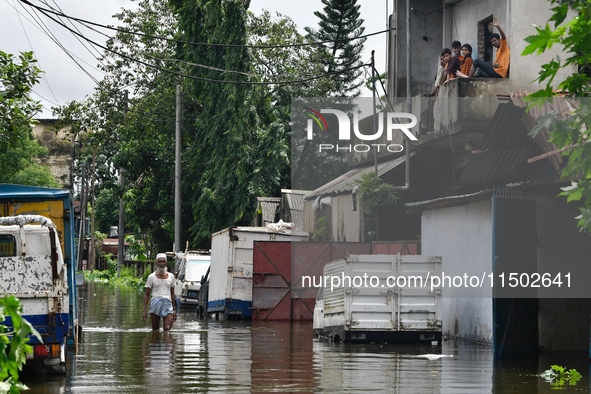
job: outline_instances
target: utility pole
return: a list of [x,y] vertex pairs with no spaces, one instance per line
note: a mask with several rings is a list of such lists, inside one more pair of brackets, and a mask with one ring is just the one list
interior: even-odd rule
[[173,252],[177,252],[181,251],[181,116],[182,112],[181,99],[181,85],[176,85],[176,116],[175,139],[175,215],[174,213],[175,221],[175,234]]
[[90,193],[91,199],[91,208],[90,235],[90,241],[88,249],[87,265],[87,269],[91,271],[95,269],[95,207],[95,193],[96,171],[96,146],[92,152],[92,173]]
[[86,209],[87,202],[86,195],[86,164],[82,164],[81,190],[80,192],[81,202],[80,209],[81,215],[79,233],[79,237],[77,261],[77,270],[83,270],[83,256],[85,235]]
[[[373,130],[374,134],[377,133],[376,120],[376,89],[375,78],[376,80],[375,73],[375,50],[372,50],[371,55],[372,80],[372,86],[373,108]],[[373,151],[374,157],[374,162],[376,178],[378,175],[378,164],[377,149],[375,146]]]
[[[125,181],[124,171],[122,168],[119,170],[120,180],[120,195],[118,231],[118,249],[117,272],[117,277],[120,277],[121,267],[123,266],[124,256],[124,246],[125,224],[125,202],[123,197],[124,193]],[[127,115],[128,97],[128,92],[126,89],[124,92],[124,123]]]

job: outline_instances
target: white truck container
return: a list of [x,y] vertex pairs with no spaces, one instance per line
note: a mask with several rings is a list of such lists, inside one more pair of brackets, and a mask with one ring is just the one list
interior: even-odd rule
[[[0,295],[14,295],[19,299],[22,307],[22,316],[41,334],[42,342],[32,336],[29,343],[33,349],[33,353],[27,355],[28,362],[35,362],[45,367],[54,369],[61,372],[65,370],[67,337],[72,327],[69,326],[69,305],[68,268],[64,262],[56,227],[50,219],[36,215],[21,215],[23,216],[0,217]],[[6,320],[5,324],[12,325],[11,321]]]
[[320,289],[314,311],[313,328],[315,336],[343,342],[415,342],[428,343],[441,342],[441,288],[432,286],[430,277],[441,274],[441,258],[434,256],[400,255],[351,255],[346,258],[333,261],[326,264],[323,271],[323,288]]
[[211,259],[207,308],[207,313],[222,313],[228,316],[251,318],[252,314],[253,250],[254,241],[306,241],[309,233],[287,229],[279,232],[268,227],[229,227],[212,235],[211,252]]

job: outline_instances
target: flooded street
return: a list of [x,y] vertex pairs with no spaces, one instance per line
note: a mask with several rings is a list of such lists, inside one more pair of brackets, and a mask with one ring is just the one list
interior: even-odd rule
[[218,322],[211,319],[207,321],[197,319],[194,309],[183,309],[171,333],[153,332],[142,320],[142,293],[139,289],[110,287],[102,284],[88,284],[79,289],[83,335],[77,354],[70,353],[67,376],[28,376],[23,379],[31,389],[28,393],[110,393],[273,392],[336,392],[449,393],[546,393],[555,392],[550,385],[536,375],[556,364],[576,368],[584,377],[576,386],[567,388],[566,392],[589,392],[589,368],[586,354],[559,354],[494,363],[491,349],[463,342],[445,341],[442,347],[397,345],[388,344],[350,345],[335,344],[313,339],[311,323]]

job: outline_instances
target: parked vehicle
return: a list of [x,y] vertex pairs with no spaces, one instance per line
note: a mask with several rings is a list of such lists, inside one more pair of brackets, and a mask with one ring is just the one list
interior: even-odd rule
[[[0,292],[13,295],[20,299],[23,317],[41,334],[42,342],[36,337],[32,336],[29,343],[33,348],[33,353],[29,357],[36,363],[46,367],[60,367],[65,371],[67,337],[71,330],[69,314],[68,268],[64,262],[56,227],[50,219],[37,215],[0,217]],[[10,326],[13,323],[9,320],[4,323]]]
[[[66,352],[63,345],[77,345],[78,335],[82,328],[78,325],[77,284],[76,268],[75,232],[74,227],[75,222],[72,196],[68,190],[39,187],[5,184],[0,184],[0,217],[2,221],[0,229],[2,235],[0,250],[0,260],[6,269],[0,269],[0,291],[6,294],[13,294],[22,300],[24,317],[33,324],[42,335],[43,346],[33,336],[30,342],[35,351],[31,357],[39,364],[47,366],[56,366],[58,371],[64,369]],[[26,269],[18,277],[21,283],[18,287],[15,280],[20,265],[24,259],[30,259],[36,266],[26,264]],[[42,283],[35,284],[36,279],[31,279],[35,275],[39,278],[45,278]],[[36,219],[23,219],[24,215],[34,215]],[[46,282],[49,275],[53,283]]]
[[212,234],[211,266],[207,307],[207,313],[222,313],[229,317],[243,317],[250,318],[252,314],[253,250],[254,241],[307,241],[308,233],[288,229],[280,232],[268,227],[231,227]]
[[201,288],[199,294],[198,293],[197,312],[196,310],[198,316],[207,316],[207,307],[209,287],[209,276],[211,267],[209,267],[206,273],[201,280]]
[[179,297],[180,306],[196,306],[198,302],[198,297],[201,287],[201,281],[203,277],[209,269],[210,266],[211,256],[209,255],[196,252],[187,252],[181,260],[175,286],[175,295]]
[[329,262],[324,266],[322,282],[324,286],[320,289],[314,310],[313,325],[314,334],[318,337],[323,337],[339,342],[402,342],[441,343],[441,288],[432,288],[428,278],[441,273],[441,258],[433,256],[401,255],[350,255],[349,257]]

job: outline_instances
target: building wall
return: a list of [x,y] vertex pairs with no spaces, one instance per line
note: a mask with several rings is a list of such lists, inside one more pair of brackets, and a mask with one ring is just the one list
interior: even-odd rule
[[[463,0],[449,6],[449,22],[445,26],[445,39],[444,46],[451,46],[451,40],[458,40],[463,43],[469,43],[473,49],[473,57],[477,58],[478,36],[478,22],[490,16],[496,17],[505,33],[511,50],[510,76],[513,91],[532,91],[540,88],[539,84],[533,82],[541,69],[541,65],[563,52],[558,46],[553,47],[548,53],[540,56],[531,55],[527,56],[520,56],[527,45],[525,38],[536,33],[534,25],[544,26],[547,22],[551,15],[550,4],[548,0],[491,0]],[[572,73],[573,69],[563,69],[560,74],[558,80],[561,80]],[[493,32],[498,33],[496,27]]]
[[[544,26],[551,15],[549,0],[443,0],[413,0],[410,6],[416,10],[411,15],[412,95],[425,94],[432,90],[440,53],[442,48],[447,47],[451,49],[451,41],[458,40],[463,43],[469,43],[473,49],[473,58],[478,58],[478,23],[492,16],[497,18],[507,36],[511,54],[510,78],[512,82],[511,91],[536,91],[540,86],[533,81],[541,69],[541,65],[558,55],[562,55],[561,47],[555,46],[545,54],[540,56],[533,55],[520,56],[526,46],[525,37],[535,33],[534,24]],[[402,0],[394,0],[390,26],[397,29],[390,33],[389,57],[389,89],[391,97],[406,97],[406,91],[406,2]],[[560,70],[557,81],[561,81],[573,72],[574,68]]]
[[333,236],[331,241],[336,242],[357,242],[362,241],[360,231],[361,227],[360,220],[360,202],[358,202],[358,206],[356,211],[353,211],[352,194],[346,194],[333,197],[331,206],[332,214],[332,234]]
[[[583,267],[589,267],[589,257],[591,253],[590,235],[579,231],[573,218],[579,213],[576,207],[572,204],[566,204],[565,197],[543,196],[536,196],[537,217],[538,257],[538,273],[560,271],[564,273],[574,268],[579,270]],[[540,298],[539,303],[539,342],[542,349],[550,351],[587,351],[589,347],[589,323],[591,307],[591,298]],[[557,295],[565,295],[565,288],[557,289]],[[583,275],[586,282],[590,275]]]
[[330,207],[324,207],[320,210],[313,209],[314,200],[305,200],[304,205],[304,231],[312,233],[316,230],[315,225],[320,217],[329,213],[329,217],[327,217],[328,237],[325,241],[334,242],[357,242],[362,241],[361,236],[361,205],[358,201],[357,210],[353,212],[352,194],[344,194],[330,197]]
[[[537,56],[536,55],[520,56],[528,43],[523,40],[530,35],[535,34],[535,29],[534,25],[545,26],[551,15],[550,7],[549,6],[550,2],[546,0],[531,0],[527,1],[519,0],[511,0],[508,4],[508,18],[507,22],[511,33],[514,38],[510,41],[511,47],[511,79],[515,81],[514,85],[514,89],[520,91],[524,90],[529,91],[538,90],[540,85],[531,81],[539,74],[541,66],[557,56],[565,58],[561,47],[555,46],[545,54]],[[574,67],[561,69],[557,76],[556,81],[560,82],[577,70]]]
[[[442,47],[442,0],[412,0],[411,6],[415,11],[411,13],[411,80],[412,96],[430,91],[433,87],[438,66],[439,53]],[[390,19],[390,27],[396,29],[390,33],[389,63],[388,70],[389,96],[397,98],[407,96],[406,91],[407,70],[406,63],[407,56],[406,21],[406,2],[402,0],[393,0],[393,13]]]
[[54,130],[55,120],[45,120],[41,119],[33,128],[33,133],[39,144],[48,150],[48,155],[40,160],[41,164],[48,167],[56,180],[65,188],[72,189],[72,181],[73,149],[73,145],[63,130],[57,133]]
[[[482,201],[460,206],[437,209],[423,212],[421,223],[421,254],[442,256],[442,271],[448,276],[474,275],[481,277],[484,272],[492,272],[492,210],[490,201]],[[445,286],[442,293],[442,328],[444,335],[493,344],[493,323],[492,292],[491,287],[451,289]]]

